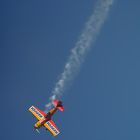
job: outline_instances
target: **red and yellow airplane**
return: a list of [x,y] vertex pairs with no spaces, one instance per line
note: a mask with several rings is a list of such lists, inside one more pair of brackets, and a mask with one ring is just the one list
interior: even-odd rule
[[46,129],[50,131],[53,135],[54,136],[58,135],[60,132],[53,121],[51,119],[52,116],[57,110],[64,111],[64,106],[63,108],[62,102],[56,99],[52,101],[52,103],[54,107],[54,108],[51,109],[47,114],[44,112],[40,110],[34,106],[31,106],[29,109],[29,110],[38,120],[38,121],[34,126],[34,128],[38,131],[39,128],[43,126],[47,128]]

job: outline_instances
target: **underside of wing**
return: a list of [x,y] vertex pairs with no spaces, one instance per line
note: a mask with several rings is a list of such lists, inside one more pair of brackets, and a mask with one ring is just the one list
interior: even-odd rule
[[33,106],[32,105],[29,109],[30,112],[39,120],[41,120],[46,114],[44,112]]
[[47,121],[44,125],[53,135],[54,136],[58,135],[60,132],[53,121],[52,120],[48,120],[50,121]]

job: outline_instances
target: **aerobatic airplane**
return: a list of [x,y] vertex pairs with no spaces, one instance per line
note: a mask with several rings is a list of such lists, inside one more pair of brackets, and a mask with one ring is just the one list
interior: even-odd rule
[[50,131],[53,135],[54,136],[58,135],[60,132],[53,121],[52,122],[51,118],[53,115],[57,110],[64,111],[64,106],[63,108],[62,102],[56,99],[52,101],[52,103],[54,107],[47,113],[44,112],[40,110],[34,106],[31,106],[29,109],[30,112],[36,117],[38,121],[34,126],[34,127],[37,131],[38,132],[39,132],[38,129],[43,126],[47,128],[46,129]]

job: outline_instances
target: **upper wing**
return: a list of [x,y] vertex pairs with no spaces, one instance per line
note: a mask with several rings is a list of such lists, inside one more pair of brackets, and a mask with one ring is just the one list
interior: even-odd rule
[[32,105],[29,109],[30,112],[39,120],[40,120],[45,116],[47,115],[44,113],[44,112],[33,106]]
[[54,136],[58,135],[60,132],[53,121],[52,120],[48,120],[50,121],[47,121],[44,125],[53,135]]

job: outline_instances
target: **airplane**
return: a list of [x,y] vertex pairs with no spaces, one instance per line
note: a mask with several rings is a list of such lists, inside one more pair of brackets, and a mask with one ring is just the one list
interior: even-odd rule
[[52,120],[51,118],[53,115],[57,110],[64,111],[64,106],[63,108],[62,102],[56,99],[55,98],[52,102],[52,103],[54,107],[47,113],[44,112],[38,109],[37,107],[33,106],[32,106],[28,109],[30,113],[31,112],[37,119],[38,121],[39,122],[35,123],[34,127],[37,131],[38,132],[39,132],[38,129],[43,126],[47,128],[45,129],[48,130],[54,135],[52,136],[57,136],[60,132],[56,125],[55,124]]

